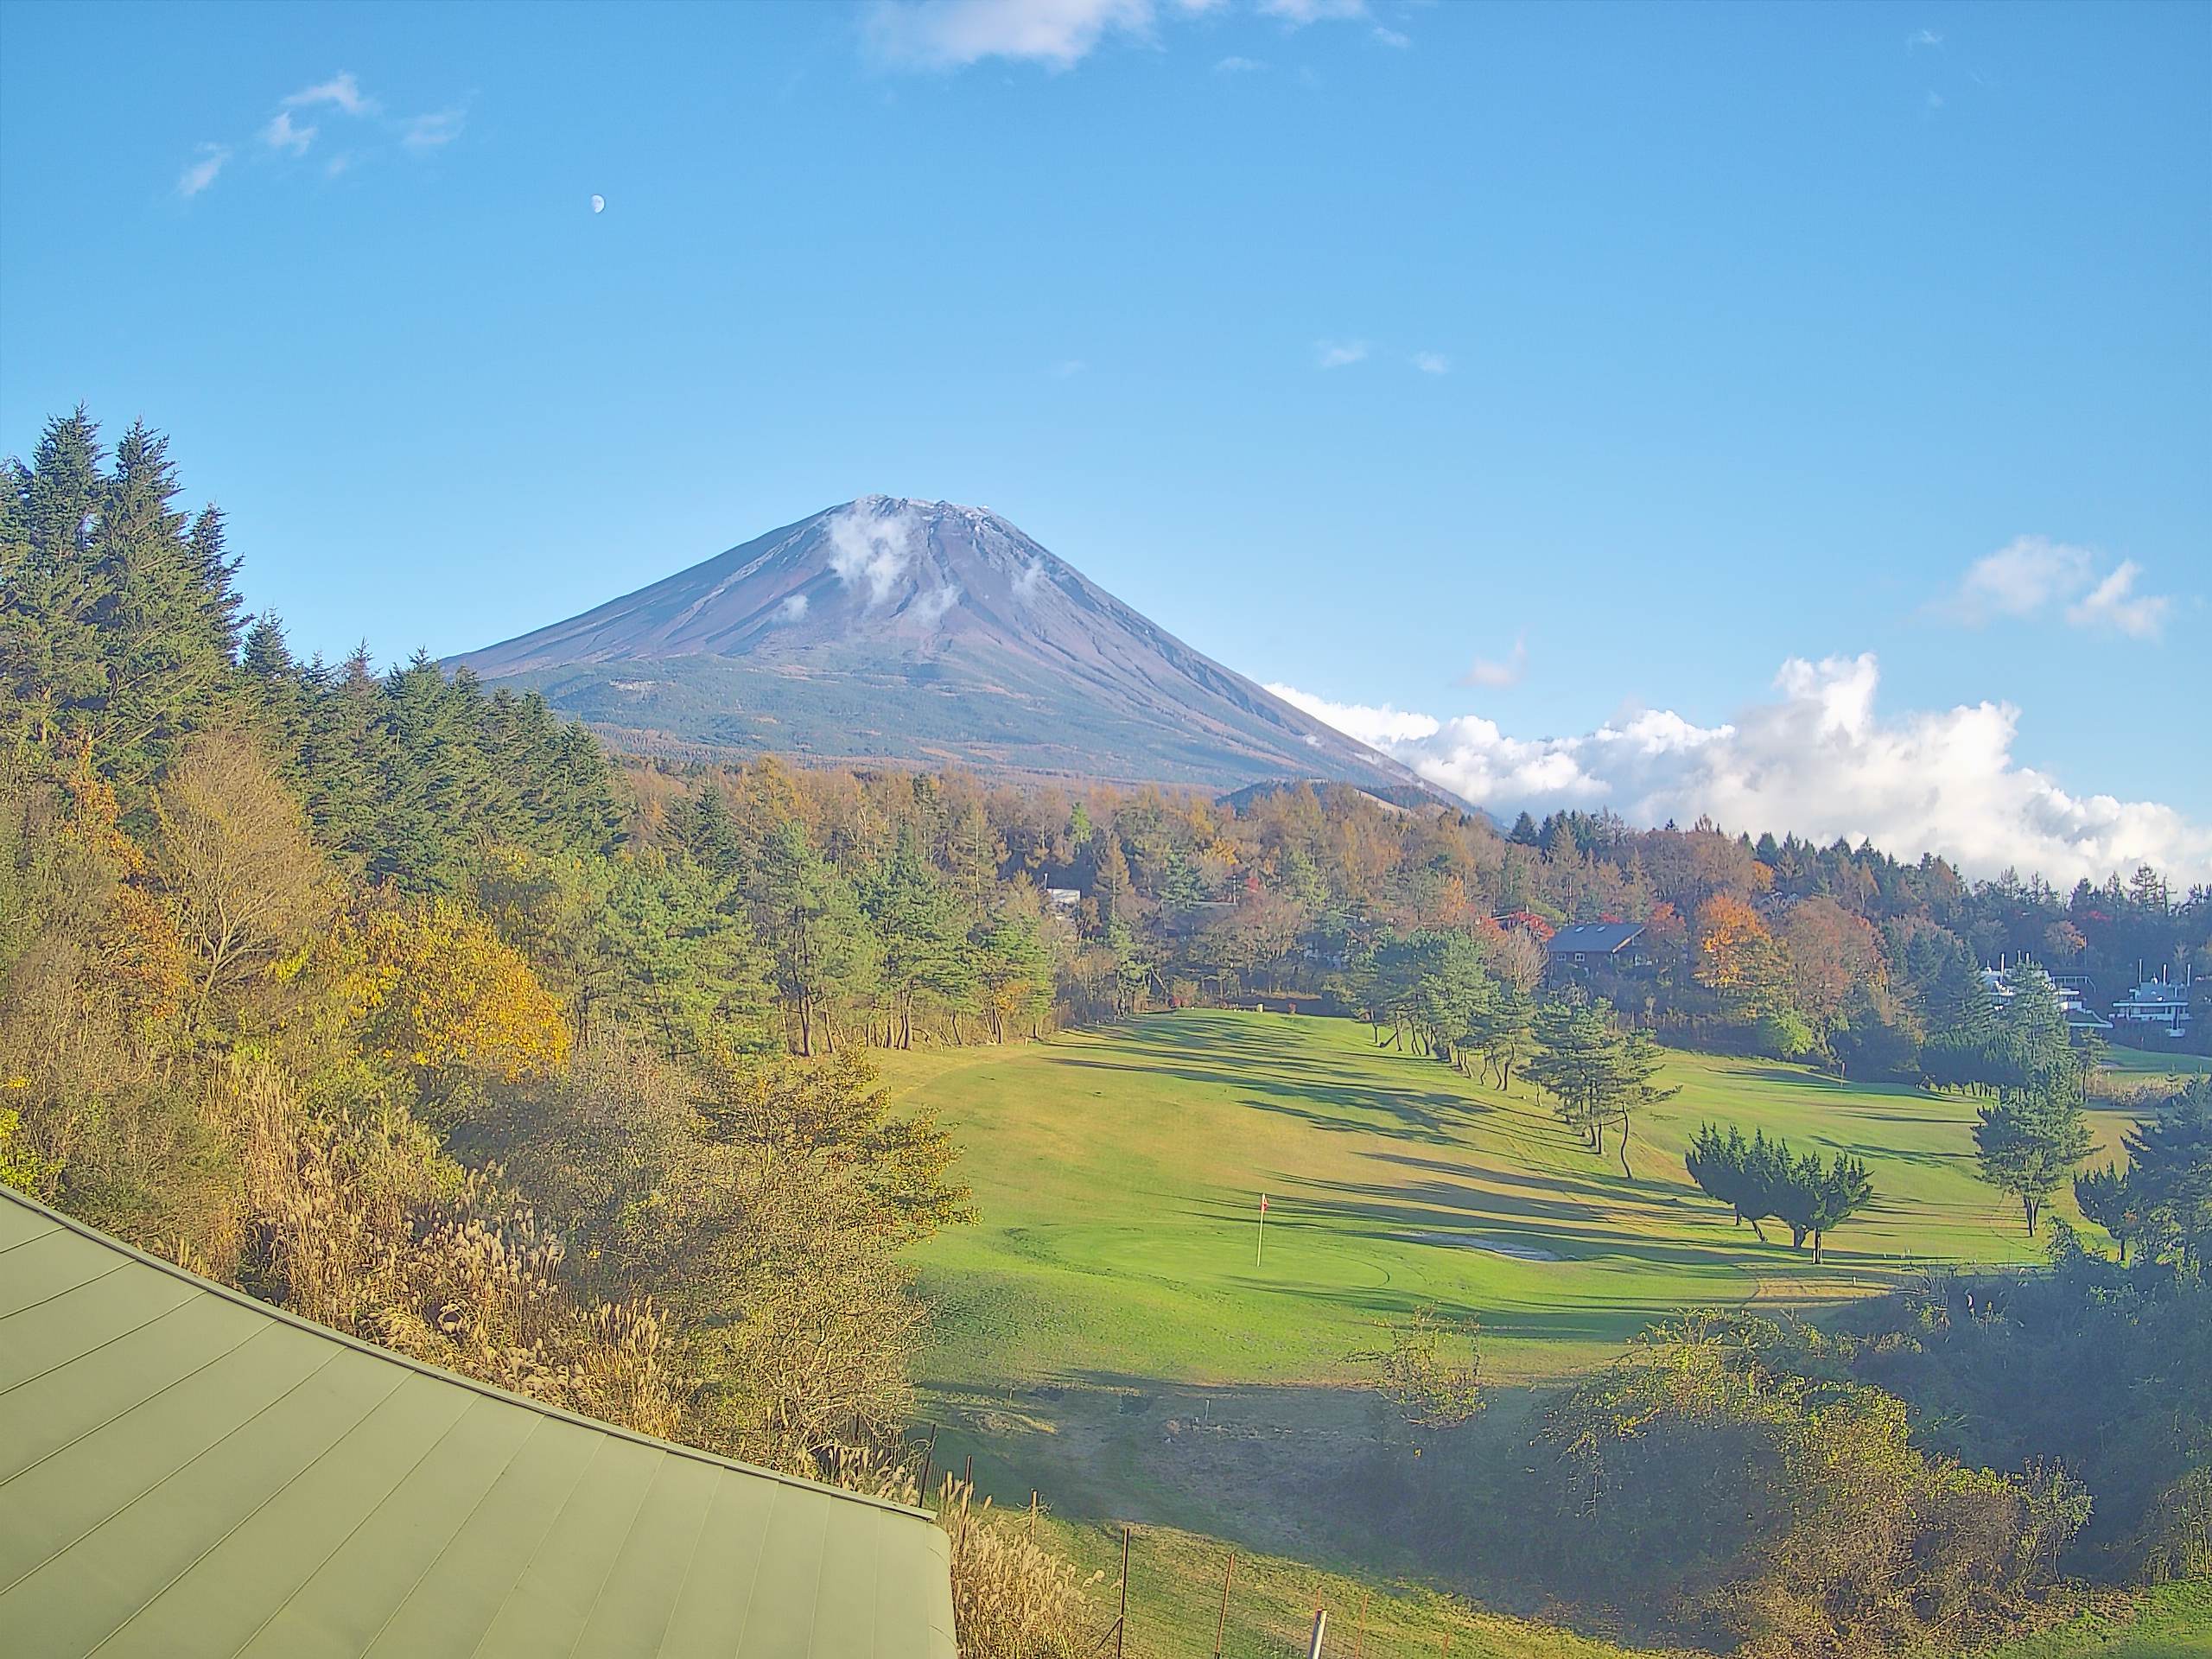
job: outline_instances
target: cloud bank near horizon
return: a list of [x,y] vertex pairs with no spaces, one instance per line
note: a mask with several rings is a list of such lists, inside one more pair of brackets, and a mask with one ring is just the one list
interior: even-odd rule
[[2012,755],[2020,710],[2000,702],[1885,715],[1876,709],[1880,666],[1872,652],[1814,662],[1793,657],[1780,667],[1770,698],[1750,703],[1729,723],[1703,728],[1668,709],[1634,710],[1583,734],[1528,739],[1507,735],[1493,720],[1332,702],[1290,685],[1270,684],[1269,691],[1475,804],[1496,811],[1611,809],[1635,824],[1689,823],[1703,814],[1732,831],[1793,833],[1820,843],[1866,841],[1904,860],[1933,852],[1975,878],[2037,871],[2056,884],[2126,874],[2148,862],[2178,884],[2212,881],[2212,829],[2160,803],[2074,793]]

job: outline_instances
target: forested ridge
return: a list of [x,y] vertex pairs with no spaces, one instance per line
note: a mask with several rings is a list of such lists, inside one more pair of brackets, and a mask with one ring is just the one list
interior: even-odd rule
[[[1982,1166],[2036,1229],[2039,1201],[2076,1174],[2090,1070],[2032,965],[2000,1006],[1979,970],[2000,955],[2101,973],[2142,959],[2212,966],[2212,892],[2173,895],[2151,870],[2060,893],[2032,877],[1967,882],[1941,861],[1567,813],[1503,832],[1478,816],[1293,784],[1233,806],[1189,792],[1015,789],[957,774],[620,762],[545,705],[433,664],[296,658],[275,616],[248,614],[216,508],[186,512],[160,436],[135,426],[107,449],[82,413],[55,420],[0,493],[0,1176],[123,1237],[345,1331],[595,1416],[774,1465],[908,1495],[909,1370],[926,1317],[899,1249],[969,1214],[952,1139],[928,1116],[894,1114],[868,1061],[870,1048],[1022,1041],[1144,1007],[1268,997],[1366,1017],[1378,1041],[1545,1090],[1595,1156],[1626,1155],[1637,1112],[1658,1099],[1658,1044],[1720,1046],[1974,1091],[1985,1102]],[[1777,1516],[1836,1446],[1881,1462],[1902,1544],[1786,1596],[1732,1543],[1699,1540],[1694,1627],[1755,1644],[1815,1630],[1838,1652],[2012,1607],[2046,1582],[2088,1512],[2072,1478],[1989,1475],[2063,1450],[2066,1430],[1907,1447],[1906,1382],[1965,1398],[1986,1383],[1934,1301],[1904,1330],[1847,1344],[1690,1319],[1562,1406],[1552,1443],[1579,1475],[1518,1510],[1596,1527],[1571,1560],[1661,1568],[1585,1500],[1637,1458],[1649,1482],[1678,1479],[1720,1424]],[[2083,1209],[2137,1250],[2126,1269],[2061,1236],[2063,1282],[2100,1306],[2198,1333],[2208,1197],[2202,1088],[2159,1106],[2134,1152],[2167,1185],[2088,1171]],[[1073,1641],[1079,1594],[1065,1568],[961,1509],[953,1530],[963,1628],[974,1653],[1052,1652]],[[2137,1530],[2096,1544],[2120,1573],[2206,1570],[2202,1401],[2150,1452],[2105,1449]],[[1714,1125],[1708,1192],[1813,1244],[1866,1201],[1865,1167],[1732,1147]],[[1542,939],[1559,925],[1619,918],[1647,925],[1649,962],[1547,989]],[[1775,1552],[1840,1548],[1860,1497],[1832,1484]],[[1859,1584],[1921,1560],[1926,1596]]]

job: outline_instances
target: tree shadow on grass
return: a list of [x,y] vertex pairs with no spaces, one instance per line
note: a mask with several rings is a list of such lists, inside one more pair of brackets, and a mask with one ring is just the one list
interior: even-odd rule
[[1248,1098],[1238,1103],[1296,1117],[1331,1132],[1401,1135],[1443,1145],[1452,1138],[1445,1132],[1446,1113],[1465,1117],[1488,1109],[1456,1095],[1370,1089],[1335,1083],[1278,1081],[1248,1071],[1222,1071],[1185,1064],[1141,1065],[1125,1061],[1071,1058],[1061,1062],[1070,1066],[1165,1078],[1245,1091],[1265,1098]]

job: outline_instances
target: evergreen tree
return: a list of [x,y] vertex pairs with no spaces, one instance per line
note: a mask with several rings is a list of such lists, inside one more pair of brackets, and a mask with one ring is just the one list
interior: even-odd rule
[[918,1000],[957,1010],[973,995],[976,970],[959,901],[944,887],[922,855],[913,824],[902,824],[893,855],[867,893],[866,907],[882,946],[881,983],[891,1000],[895,1046],[912,1047],[913,1009]]
[[834,1047],[833,1005],[837,998],[854,999],[873,990],[879,962],[878,943],[847,880],[818,855],[800,823],[789,819],[777,827],[763,847],[751,897],[758,929],[772,954],[774,983],[791,1027],[796,1052],[810,1057],[817,1052],[817,1040]]
[[1777,1182],[1772,1202],[1775,1215],[1792,1230],[1793,1247],[1802,1249],[1809,1237],[1813,1264],[1821,1263],[1824,1235],[1871,1204],[1873,1194],[1870,1174],[1864,1162],[1840,1153],[1826,1166],[1815,1153],[1790,1164],[1785,1150],[1779,1160],[1788,1171]]
[[2212,1243],[2212,1076],[2199,1076],[2164,1101],[2150,1120],[2128,1131],[2122,1141],[2131,1161],[2127,1182],[2142,1219],[2143,1235],[2149,1248],[2176,1253],[2183,1263],[2201,1266]]
[[2083,1216],[2102,1226],[2119,1245],[2120,1263],[2126,1264],[2131,1240],[2137,1236],[2144,1218],[2124,1171],[2115,1163],[2082,1172],[2075,1177],[2073,1186],[2076,1204]]
[[2078,1101],[2064,1085],[2018,1092],[1993,1107],[1982,1109],[1974,1132],[1981,1179],[2021,1201],[2027,1231],[2032,1236],[2047,1198],[2088,1156],[2094,1145]]

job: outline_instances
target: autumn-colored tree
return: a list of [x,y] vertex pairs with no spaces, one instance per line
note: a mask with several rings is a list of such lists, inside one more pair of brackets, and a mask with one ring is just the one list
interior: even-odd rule
[[194,1007],[203,1013],[218,994],[241,987],[303,942],[324,904],[322,863],[308,837],[298,804],[278,781],[256,743],[236,732],[210,732],[193,738],[152,799],[158,830],[152,872],[193,963]]
[[572,1037],[559,1003],[543,986],[522,955],[500,939],[485,919],[449,899],[435,899],[422,904],[379,907],[358,924],[341,925],[339,952],[350,971],[346,976],[371,1046],[416,1073],[473,1072],[512,1083],[552,1074],[567,1064]]
[[1709,988],[1746,996],[1772,986],[1777,963],[1771,935],[1758,912],[1745,901],[1725,893],[1707,899],[1696,912],[1694,948],[1696,979]]
[[1878,937],[1865,918],[1848,912],[1828,898],[1815,896],[1796,902],[1783,919],[1781,940],[1792,1002],[1820,1033],[1833,1032],[1854,990],[1881,985],[1887,975]]

